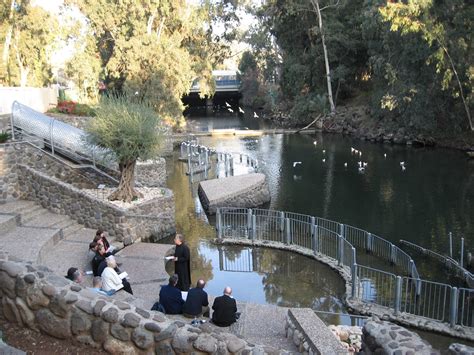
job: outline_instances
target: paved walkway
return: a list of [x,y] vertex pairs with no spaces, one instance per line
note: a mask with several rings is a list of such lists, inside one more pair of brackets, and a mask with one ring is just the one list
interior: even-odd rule
[[[0,205],[0,241],[2,249],[19,258],[43,264],[51,269],[59,275],[66,275],[67,269],[72,266],[85,270],[91,270],[90,262],[92,255],[88,250],[88,244],[92,241],[95,231],[80,225],[65,216],[53,214],[30,201],[11,201]],[[125,292],[120,292],[113,296],[148,310],[158,298],[160,288],[162,284],[167,284],[169,276],[165,269],[165,257],[173,246],[161,244],[143,243],[135,243],[123,249],[116,254],[117,261],[122,264],[121,269],[127,272],[134,294],[134,298]],[[238,322],[230,327],[222,329],[243,337],[248,341],[257,344],[266,345],[296,353],[295,345],[285,337],[285,324],[287,309],[281,307],[238,302],[238,308],[242,315]],[[85,282],[86,287],[91,285],[92,276],[87,276]],[[180,316],[167,316],[188,322],[190,320]],[[210,305],[217,295],[210,295]]]

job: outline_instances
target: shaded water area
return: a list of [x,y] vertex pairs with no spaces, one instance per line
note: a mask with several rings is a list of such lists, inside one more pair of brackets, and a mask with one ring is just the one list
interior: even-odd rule
[[[260,169],[268,178],[272,200],[266,208],[295,212],[327,218],[367,230],[395,243],[401,238],[442,253],[448,251],[448,232],[454,232],[454,257],[459,258],[460,236],[465,238],[466,250],[470,250],[474,242],[474,164],[466,159],[462,152],[448,150],[374,144],[336,135],[270,135],[259,137],[237,137],[233,136],[199,137],[199,143],[221,151],[245,153],[260,160]],[[225,285],[233,286],[235,298],[244,301],[299,307],[310,307],[317,311],[346,312],[341,301],[345,287],[338,275],[326,266],[306,257],[291,253],[262,248],[234,247],[217,247],[209,241],[216,236],[214,228],[202,210],[196,194],[197,183],[190,184],[185,164],[176,160],[169,167],[169,186],[175,191],[177,227],[186,237],[192,252],[192,279],[202,277],[208,280],[207,289],[210,294],[219,295]],[[195,131],[229,128],[250,129],[269,128],[270,124],[247,118],[222,117],[218,118],[194,118],[191,123]],[[422,278],[456,283],[445,269],[429,260],[419,257],[407,249],[416,262]],[[385,263],[358,252],[358,263],[387,269]],[[437,341],[440,349],[453,340],[447,337],[430,336],[428,332],[425,336],[431,342]],[[348,316],[330,316],[327,320],[331,323],[351,324]],[[358,171],[358,161],[368,162],[364,172]],[[351,153],[351,147],[363,152],[361,156]],[[406,171],[401,170],[400,161],[405,161]],[[294,161],[301,161],[300,165],[293,167]]]

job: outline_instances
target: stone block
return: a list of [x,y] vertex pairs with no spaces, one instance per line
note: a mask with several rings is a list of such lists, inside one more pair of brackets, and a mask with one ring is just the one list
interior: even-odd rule
[[217,351],[217,340],[209,334],[203,333],[198,336],[198,338],[194,341],[193,345],[195,349],[205,352],[209,353],[213,353]]
[[18,297],[14,300],[21,318],[22,322],[32,329],[37,329],[35,322],[35,317],[34,313],[30,310],[24,300]]
[[92,322],[91,330],[91,334],[94,341],[101,344],[101,343],[105,342],[109,334],[109,324],[99,319],[97,319]]
[[75,335],[80,334],[84,332],[88,332],[91,328],[92,327],[92,323],[89,316],[85,313],[78,310],[74,310],[71,316],[71,332]]
[[41,331],[54,337],[61,339],[66,339],[71,337],[70,324],[69,319],[60,318],[54,315],[50,310],[46,309],[41,309],[36,312],[36,322]]
[[105,342],[103,346],[106,351],[112,354],[131,355],[133,355],[138,354],[137,350],[131,345],[128,343],[123,342],[118,340],[114,338],[110,338],[105,341]]
[[143,350],[147,350],[148,349],[153,345],[154,341],[153,334],[144,329],[139,327],[133,330],[132,336],[132,340],[136,346]]
[[140,317],[136,314],[129,312],[130,313],[126,313],[121,323],[123,326],[133,328],[139,327],[138,326],[140,322]]

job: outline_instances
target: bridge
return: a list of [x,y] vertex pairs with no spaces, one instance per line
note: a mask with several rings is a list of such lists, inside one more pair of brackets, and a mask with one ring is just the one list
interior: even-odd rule
[[[216,93],[221,92],[239,92],[240,90],[241,82],[238,78],[237,71],[227,70],[213,70],[212,75],[215,81],[216,85]],[[193,82],[190,93],[200,93],[199,81],[197,78]]]

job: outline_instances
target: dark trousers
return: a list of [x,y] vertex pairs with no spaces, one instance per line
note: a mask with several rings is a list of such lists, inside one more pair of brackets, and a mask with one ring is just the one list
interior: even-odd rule
[[124,285],[123,290],[133,295],[133,293],[130,283],[125,279],[123,279],[122,281],[123,287]]

